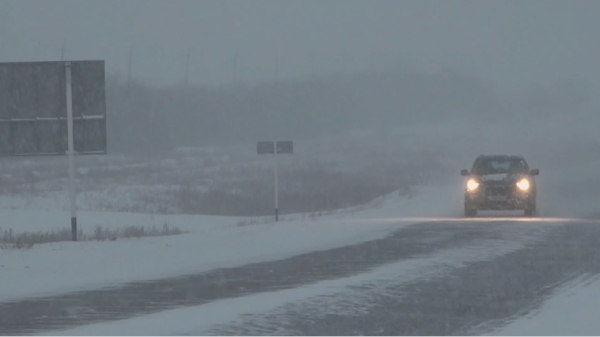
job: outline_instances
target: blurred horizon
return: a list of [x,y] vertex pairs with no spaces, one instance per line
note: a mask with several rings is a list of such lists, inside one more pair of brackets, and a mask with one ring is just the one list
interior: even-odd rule
[[107,63],[107,74],[126,77],[130,69],[133,78],[152,85],[162,86],[180,83],[187,77],[190,83],[212,85],[239,83],[260,83],[281,79],[292,79],[369,70],[382,71],[399,67],[429,72],[449,68],[493,82],[499,91],[512,92],[566,78],[592,81],[597,85],[600,72],[595,62],[600,56],[600,44],[596,43],[596,34],[600,29],[595,13],[600,12],[600,3],[593,1],[454,1],[332,0],[328,1],[308,0],[299,1],[257,0],[249,2],[230,0],[179,1],[137,0],[124,1],[108,0],[100,2],[69,0],[46,2],[30,0],[1,0],[0,5],[0,40],[12,47],[0,49],[0,61],[8,62],[71,59],[104,59]]
[[253,142],[274,137],[309,139],[366,128],[388,132],[394,127],[456,120],[479,125],[503,122],[535,129],[538,123],[549,120],[584,126],[600,112],[600,66],[600,47],[595,38],[600,26],[595,14],[600,12],[600,1],[429,1],[279,0],[131,1],[109,0],[100,2],[69,0],[38,1],[30,0],[0,0],[0,39],[8,48],[0,48],[0,62],[103,59],[106,63],[109,151],[151,154],[179,147]]

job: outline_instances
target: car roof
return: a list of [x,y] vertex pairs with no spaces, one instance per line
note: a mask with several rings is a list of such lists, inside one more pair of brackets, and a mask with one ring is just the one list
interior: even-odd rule
[[510,159],[519,159],[524,160],[523,156],[519,155],[479,155],[477,159],[483,158],[481,159],[505,159],[503,160]]

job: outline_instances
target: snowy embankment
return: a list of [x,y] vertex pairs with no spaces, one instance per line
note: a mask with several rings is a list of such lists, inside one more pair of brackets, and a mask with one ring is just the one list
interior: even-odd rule
[[524,317],[519,318],[507,325],[494,331],[490,335],[510,336],[517,335],[555,336],[598,335],[600,328],[600,322],[598,318],[598,311],[600,307],[600,279],[596,276],[592,278],[581,278],[566,285],[557,291],[550,299],[546,301],[540,309]]
[[[156,225],[160,226],[164,223],[190,232],[182,235],[136,239],[119,239],[112,241],[63,242],[37,245],[25,250],[0,250],[0,301],[4,301],[81,290],[113,286],[127,282],[156,279],[200,272],[218,268],[233,267],[250,263],[282,259],[304,253],[338,247],[383,237],[393,230],[419,221],[413,217],[456,216],[460,206],[460,191],[454,186],[421,188],[411,198],[395,193],[385,197],[371,209],[312,218],[308,216],[294,220],[245,226],[238,226],[241,218],[173,215],[165,216],[122,213],[92,213],[82,212],[79,216],[81,227],[92,230],[97,224],[110,229],[133,224]],[[31,231],[64,227],[69,218],[68,212],[5,210],[3,214],[3,223],[8,223],[22,231]]]

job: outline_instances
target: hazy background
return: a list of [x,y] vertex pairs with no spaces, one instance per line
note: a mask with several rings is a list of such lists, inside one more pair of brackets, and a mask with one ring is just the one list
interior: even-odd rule
[[388,129],[418,122],[435,122],[458,119],[469,123],[499,121],[533,125],[551,117],[568,123],[583,122],[599,114],[598,88],[600,49],[598,41],[600,1],[448,1],[258,0],[170,1],[0,0],[0,62],[76,59],[106,59],[108,83],[109,152],[154,153],[176,147],[231,143],[252,143],[263,138],[283,137],[297,141],[367,127]]
[[238,54],[238,79],[247,83],[274,79],[276,58],[279,58],[279,78],[303,77],[314,72],[321,74],[342,70],[381,69],[402,64],[432,70],[450,66],[494,81],[504,89],[542,83],[564,77],[597,79],[600,75],[600,69],[596,65],[600,56],[600,45],[598,41],[600,2],[594,1],[508,1],[348,0],[203,0],[154,1],[150,0],[51,0],[1,0],[0,5],[0,57],[1,61],[59,60],[64,42],[66,48],[65,57],[72,59],[106,59],[109,72],[127,74],[128,52],[133,51],[133,73],[136,78],[156,84],[176,83],[184,78],[186,53],[190,52],[189,78],[191,82],[211,84],[232,82],[234,55]]
[[[598,200],[599,184],[596,165],[600,156],[600,102],[599,98],[600,1],[476,1],[228,0],[203,1],[91,0],[0,1],[0,62],[57,60],[106,59],[107,72],[108,155],[79,160],[82,202],[90,209],[242,215],[271,213],[272,173],[269,160],[255,154],[256,141],[271,139],[294,140],[295,154],[282,161],[281,209],[285,213],[336,209],[368,202],[376,197],[397,190],[410,194],[411,186],[443,179],[455,185],[459,195],[462,188],[459,170],[470,166],[475,156],[482,153],[524,154],[532,166],[542,170],[541,186],[564,199]],[[14,195],[35,196],[48,189],[62,195],[65,189],[55,178],[65,179],[66,170],[50,168],[50,159],[31,161],[15,160],[13,169],[2,177],[13,201]],[[7,159],[2,165],[5,171],[11,168]]]

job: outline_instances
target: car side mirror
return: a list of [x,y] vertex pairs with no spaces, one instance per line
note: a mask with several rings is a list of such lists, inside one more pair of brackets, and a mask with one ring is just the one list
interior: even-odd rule
[[469,171],[466,169],[464,169],[460,171],[461,175],[463,176],[467,176],[469,175]]
[[539,175],[539,169],[533,169],[530,171],[530,175],[532,176],[536,176]]

